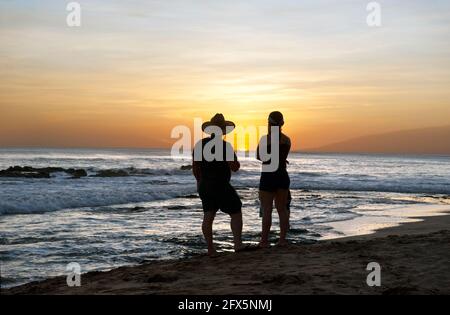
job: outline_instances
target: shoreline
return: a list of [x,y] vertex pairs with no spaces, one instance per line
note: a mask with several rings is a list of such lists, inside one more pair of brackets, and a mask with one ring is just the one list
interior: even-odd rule
[[[2,294],[177,294],[195,295],[199,294],[210,295],[221,294],[225,295],[294,294],[450,294],[450,210],[443,215],[416,218],[424,221],[403,223],[398,226],[378,230],[373,234],[353,236],[320,241],[309,245],[291,245],[285,248],[275,247],[240,253],[223,253],[214,259],[203,255],[177,260],[151,262],[135,266],[126,266],[103,272],[90,272],[81,275],[81,287],[67,287],[65,275],[1,290]],[[382,269],[382,285],[378,287],[369,287],[366,283],[366,278],[369,272],[365,269],[369,262],[378,262]]]
[[431,232],[438,228],[433,222],[432,218],[443,216],[450,215],[450,204],[418,204],[410,206],[405,206],[384,210],[382,215],[363,215],[349,220],[337,221],[324,224],[345,235],[341,237],[328,238],[320,239],[323,241],[355,240],[373,237],[382,237],[391,234],[395,234],[399,235],[406,234],[419,234]]
[[388,237],[392,235],[402,236],[409,235],[413,236],[416,235],[427,234],[437,232],[444,230],[450,230],[450,205],[449,209],[438,214],[425,216],[412,217],[418,221],[408,222],[401,222],[394,226],[378,229],[374,233],[361,235],[349,236],[335,239],[325,240],[323,241],[343,241],[364,240],[374,238],[379,238]]

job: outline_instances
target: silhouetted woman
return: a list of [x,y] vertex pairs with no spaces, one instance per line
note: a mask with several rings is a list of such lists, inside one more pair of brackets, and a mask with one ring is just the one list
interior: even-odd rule
[[[279,161],[278,166],[275,171],[269,172],[262,172],[261,175],[259,189],[259,196],[263,213],[261,240],[259,246],[263,248],[269,247],[269,235],[271,227],[273,205],[274,201],[279,216],[280,226],[280,238],[277,244],[281,246],[287,245],[286,235],[289,228],[289,212],[288,208],[290,179],[286,169],[287,163],[287,159],[291,146],[291,142],[288,136],[281,132],[281,128],[284,124],[284,119],[282,113],[275,111],[270,114],[268,118],[268,135],[263,137],[258,145],[257,156],[258,160],[262,160],[259,152],[260,146],[267,145],[266,152],[271,153],[271,130],[273,126],[279,128],[279,137],[278,141],[279,151]],[[270,164],[271,160],[262,162],[264,164]]]

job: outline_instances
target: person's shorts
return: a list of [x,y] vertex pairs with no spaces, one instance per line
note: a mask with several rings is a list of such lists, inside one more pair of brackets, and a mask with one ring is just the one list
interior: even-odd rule
[[275,172],[262,172],[260,180],[259,190],[264,191],[270,192],[274,192],[280,189],[290,189],[290,179],[288,174],[286,170],[279,170]]
[[221,210],[223,212],[230,214],[240,213],[242,208],[242,203],[240,197],[230,183],[222,183],[218,184],[213,182],[201,181],[199,187],[199,195],[201,199],[202,203],[203,211],[205,212]]

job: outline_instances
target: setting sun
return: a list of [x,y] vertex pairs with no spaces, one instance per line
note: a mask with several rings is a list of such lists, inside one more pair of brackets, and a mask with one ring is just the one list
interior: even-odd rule
[[[450,293],[450,1],[396,0],[56,0],[0,0],[0,293],[4,303],[9,295],[145,295],[145,310],[185,311],[195,313],[262,311],[280,311],[281,306],[300,312],[308,309],[299,298],[304,295],[437,295]],[[323,306],[312,300],[311,310]],[[16,311],[20,302],[10,306]]]
[[[382,27],[369,28],[365,21],[365,7],[350,2],[336,7],[328,13],[310,0],[302,4],[289,2],[289,10],[273,2],[258,3],[256,7],[215,2],[205,6],[192,6],[179,2],[176,6],[165,3],[142,4],[142,14],[136,14],[127,1],[109,3],[107,11],[92,1],[81,2],[84,14],[81,27],[68,27],[60,16],[66,14],[65,7],[49,0],[29,5],[33,12],[14,2],[2,2],[1,59],[2,78],[0,88],[0,146],[123,147],[171,147],[170,130],[180,124],[190,125],[195,117],[208,119],[217,112],[222,112],[242,126],[263,126],[271,110],[281,110],[286,116],[286,131],[294,135],[293,145],[296,150],[313,148],[356,137],[394,131],[448,125],[450,116],[449,67],[447,56],[450,48],[443,10],[425,10],[418,4],[404,7],[398,4],[385,4],[385,11],[403,18],[391,19],[387,16]],[[274,10],[278,13],[268,21],[265,14]],[[18,20],[9,20],[9,14],[16,16]]]

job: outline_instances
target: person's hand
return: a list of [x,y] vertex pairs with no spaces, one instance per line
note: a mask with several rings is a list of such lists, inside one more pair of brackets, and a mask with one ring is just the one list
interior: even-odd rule
[[230,168],[233,172],[237,172],[240,168],[240,163],[237,161],[229,161],[228,163]]

